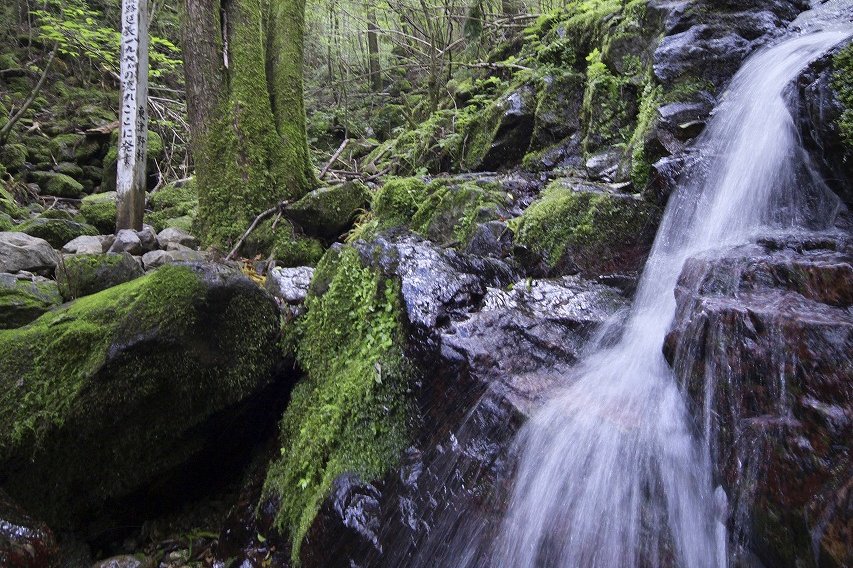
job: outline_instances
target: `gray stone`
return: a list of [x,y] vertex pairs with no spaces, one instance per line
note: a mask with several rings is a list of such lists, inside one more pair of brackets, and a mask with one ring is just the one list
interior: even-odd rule
[[97,562],[91,568],[154,568],[155,563],[151,558],[145,557],[141,559],[130,555],[120,555]]
[[197,249],[199,245],[198,239],[192,235],[178,228],[170,227],[165,229],[164,229],[157,234],[157,239],[161,247],[168,250],[168,245],[173,243],[176,244],[193,249]]
[[108,250],[108,252],[127,252],[134,255],[142,254],[144,251],[141,239],[138,233],[130,229],[122,229],[115,235],[115,240]]
[[198,262],[206,260],[206,255],[200,252],[191,250],[187,251],[171,251],[156,250],[145,253],[142,257],[142,262],[146,271],[167,264],[181,262]]
[[143,253],[160,248],[156,231],[151,225],[143,225],[143,230],[135,231],[140,241]]
[[98,236],[80,236],[68,242],[62,247],[61,252],[67,254],[99,254],[107,251],[113,243],[115,239],[113,235],[100,235]]
[[314,273],[314,268],[308,267],[285,268],[277,267],[271,270],[267,277],[265,287],[272,295],[291,305],[298,305],[303,303],[307,296],[309,286]]
[[23,270],[43,274],[52,274],[59,261],[59,255],[44,239],[33,237],[24,233],[16,232],[0,232],[0,272],[17,272]]

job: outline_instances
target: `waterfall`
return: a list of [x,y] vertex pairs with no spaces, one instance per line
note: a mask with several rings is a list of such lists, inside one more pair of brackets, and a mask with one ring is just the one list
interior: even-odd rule
[[494,567],[615,567],[672,565],[707,568],[727,566],[727,497],[713,482],[706,434],[695,432],[683,396],[661,352],[664,338],[675,312],[674,288],[685,259],[707,250],[748,242],[756,233],[778,227],[789,229],[830,221],[838,205],[806,158],[784,95],[794,79],[813,60],[851,34],[849,23],[847,29],[794,35],[753,55],[737,74],[698,144],[698,159],[672,196],[638,289],[633,309],[617,344],[597,350],[574,370],[570,386],[553,396],[523,428],[516,441],[517,461],[507,510],[488,561]]

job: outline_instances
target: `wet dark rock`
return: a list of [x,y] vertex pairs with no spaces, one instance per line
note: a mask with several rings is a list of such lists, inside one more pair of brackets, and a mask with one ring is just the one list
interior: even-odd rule
[[51,568],[57,565],[59,552],[57,543],[52,532],[46,525],[30,516],[4,492],[0,489],[0,566],[7,568]]
[[512,233],[505,222],[499,221],[492,221],[477,225],[465,251],[469,254],[485,257],[504,258],[511,256],[513,247]]
[[592,156],[586,161],[585,166],[590,178],[594,180],[608,182],[613,182],[617,180],[620,163],[623,161],[623,153],[617,148],[613,148],[603,152]]
[[502,169],[510,165],[520,162],[529,144],[534,128],[536,108],[536,95],[535,88],[531,85],[524,85],[514,92],[504,97],[497,103],[499,107],[499,114],[497,122],[487,148],[483,149],[483,154],[473,169],[491,171]]
[[833,76],[836,71],[833,67],[833,56],[844,46],[839,46],[809,66],[798,79],[796,96],[792,97],[793,111],[804,140],[813,160],[822,166],[826,172],[825,178],[830,186],[849,206],[853,206],[853,147],[844,143],[838,127],[838,121],[844,109],[832,84]]
[[[692,259],[684,267],[676,293],[679,308],[664,349],[691,397],[699,424],[704,418],[706,384],[710,384],[711,402],[712,454],[716,463],[715,475],[729,496],[730,522],[735,538],[744,541],[767,566],[846,566],[853,561],[849,547],[851,446],[853,435],[853,395],[850,388],[853,371],[853,247],[844,235],[835,234],[768,238],[761,243]],[[752,520],[744,525],[743,514]]]
[[[381,237],[372,242],[355,244],[366,264],[379,269],[388,277],[400,278],[402,294],[409,322],[428,331],[458,315],[470,310],[484,297],[489,286],[502,287],[515,280],[516,275],[512,268],[500,260],[466,255],[450,249],[442,249],[429,242],[414,236],[405,234],[398,237]],[[325,285],[315,281],[312,286]]]

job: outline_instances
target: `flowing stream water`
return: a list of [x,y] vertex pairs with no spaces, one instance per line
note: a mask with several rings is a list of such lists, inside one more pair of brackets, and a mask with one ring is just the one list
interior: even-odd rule
[[807,159],[785,97],[790,84],[809,63],[853,33],[849,23],[846,28],[788,35],[786,39],[753,55],[739,71],[697,145],[700,157],[672,196],[620,341],[591,354],[576,370],[570,386],[553,397],[523,428],[517,440],[518,461],[507,511],[488,561],[496,567],[614,567],[676,565],[686,567],[719,567],[727,565],[726,494],[713,486],[707,436],[693,429],[682,392],[662,354],[662,345],[675,311],[674,289],[685,259],[707,250],[747,242],[760,230],[809,226],[814,220],[831,220],[838,206]]

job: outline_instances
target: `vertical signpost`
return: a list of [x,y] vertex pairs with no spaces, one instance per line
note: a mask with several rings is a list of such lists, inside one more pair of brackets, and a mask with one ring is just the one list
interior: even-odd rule
[[141,230],[145,203],[148,117],[147,112],[148,68],[148,21],[147,0],[123,0],[120,56],[121,94],[118,159],[117,164],[117,229]]

